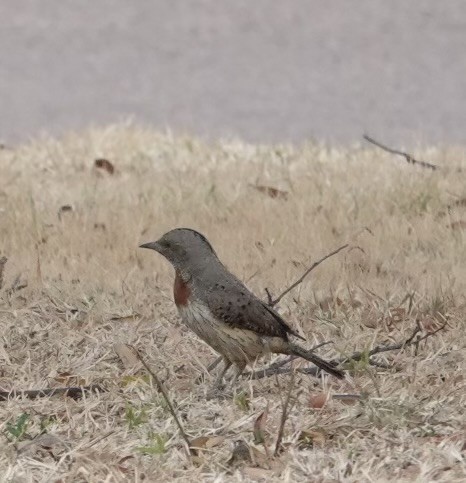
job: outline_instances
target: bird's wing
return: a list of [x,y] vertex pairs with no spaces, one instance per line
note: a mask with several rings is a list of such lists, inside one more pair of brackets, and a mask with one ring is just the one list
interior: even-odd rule
[[291,329],[281,316],[250,292],[246,287],[241,284],[230,286],[216,284],[209,292],[207,300],[208,307],[216,318],[220,319],[228,325],[237,328],[250,330],[264,336],[281,337],[286,339],[288,334],[291,334],[304,339]]

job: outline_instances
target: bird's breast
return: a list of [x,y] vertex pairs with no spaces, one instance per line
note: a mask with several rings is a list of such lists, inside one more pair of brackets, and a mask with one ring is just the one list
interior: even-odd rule
[[176,273],[173,292],[174,292],[174,301],[177,306],[185,306],[188,304],[190,295],[191,295],[191,290],[187,282],[184,281],[181,275],[177,269]]

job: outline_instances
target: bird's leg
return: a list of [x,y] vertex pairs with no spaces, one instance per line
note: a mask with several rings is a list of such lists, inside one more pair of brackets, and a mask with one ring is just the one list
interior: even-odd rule
[[222,393],[222,381],[226,373],[233,363],[229,359],[223,358],[224,363],[224,367],[222,369],[219,373],[211,389],[207,393],[207,399],[212,399],[225,396]]
[[222,381],[226,373],[231,366],[232,365],[231,361],[225,358],[223,358],[224,366],[223,368],[218,375],[216,379],[213,388],[218,389],[221,387]]
[[245,361],[244,363],[236,363],[236,371],[231,383],[232,387],[235,385],[239,377],[240,377],[244,370],[247,365]]
[[233,363],[228,360],[224,359],[225,363],[225,367],[219,375],[213,387],[207,394],[208,399],[231,397],[235,394],[234,386],[237,380],[244,370],[246,366],[246,363],[242,363],[240,364],[236,363],[235,366],[236,371],[231,383],[230,389],[221,389],[221,381],[226,372]]
[[[207,366],[206,370],[209,375],[218,365],[222,360],[224,360],[222,356],[219,356],[212,362]],[[204,381],[204,377],[205,375],[206,374],[202,373],[195,379],[195,384],[199,384]]]
[[222,356],[220,356],[218,357],[208,365],[206,369],[208,373],[209,373],[215,369],[222,360],[224,360]]

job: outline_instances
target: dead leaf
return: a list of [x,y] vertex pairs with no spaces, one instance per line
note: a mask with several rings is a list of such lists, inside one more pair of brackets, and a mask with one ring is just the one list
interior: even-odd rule
[[122,464],[127,461],[131,459],[133,459],[136,457],[133,455],[129,455],[122,457],[117,463],[118,465]]
[[209,438],[210,437],[204,436],[200,436],[190,441],[190,449],[192,449],[192,453],[196,456],[199,454],[199,450],[205,449],[206,448],[206,444]]
[[365,308],[362,312],[361,317],[361,323],[366,327],[374,329],[378,328],[382,320],[382,318],[374,307],[370,306]]
[[264,247],[263,243],[259,242],[261,241],[256,241],[255,244],[258,249],[263,252],[264,251]]
[[83,378],[77,375],[67,371],[58,374],[54,378],[55,381],[61,385],[66,386],[76,386],[80,387],[82,386],[86,386],[86,380]]
[[124,368],[128,370],[133,369],[138,369],[142,367],[142,363],[131,347],[125,344],[121,343],[117,343],[113,345],[113,349],[120,359],[123,364]]
[[96,168],[103,170],[112,175],[114,174],[115,169],[112,163],[106,159],[102,158],[98,158],[100,159],[96,159],[94,164]]
[[217,446],[223,443],[225,439],[225,437],[223,436],[211,436],[206,443],[206,448],[209,449]]
[[453,230],[465,230],[466,228],[466,221],[462,220],[457,221],[453,222],[448,226]]
[[58,219],[61,220],[64,213],[71,212],[73,211],[73,207],[70,205],[63,205],[59,208],[58,213]]
[[304,430],[299,433],[298,440],[300,447],[324,446],[327,439],[327,437],[325,433],[321,431],[309,430]]
[[117,464],[116,465],[119,471],[120,471],[125,474],[127,474],[130,470],[131,469],[126,466],[122,464],[129,460],[136,458],[132,455],[128,455],[123,457],[117,462]]
[[436,331],[442,325],[434,316],[427,314],[426,314],[419,320],[419,324],[425,332],[430,333],[432,333]]
[[254,442],[256,444],[265,444],[265,428],[267,420],[268,414],[268,405],[265,410],[258,416],[254,422],[253,428]]
[[222,436],[201,436],[191,440],[190,448],[192,449],[195,456],[199,456],[199,451],[205,449],[210,449],[221,444],[226,438]]
[[265,194],[271,198],[275,198],[280,199],[287,200],[288,196],[288,192],[281,190],[278,189],[273,187],[261,185],[252,185],[256,190],[264,194]]
[[309,400],[309,405],[311,408],[318,409],[322,409],[326,404],[329,398],[329,393],[327,393],[321,392],[323,393],[318,393],[310,395]]

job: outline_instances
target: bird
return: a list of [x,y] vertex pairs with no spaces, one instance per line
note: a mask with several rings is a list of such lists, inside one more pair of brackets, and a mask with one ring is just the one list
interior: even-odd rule
[[232,365],[237,369],[231,384],[236,382],[248,364],[254,363],[259,357],[272,353],[298,356],[313,363],[322,370],[340,379],[345,377],[344,372],[338,369],[332,364],[294,342],[292,338],[305,339],[289,326],[285,320],[272,308],[251,292],[236,276],[232,274],[220,260],[211,244],[204,235],[190,228],[176,228],[169,231],[156,241],[143,244],[139,247],[154,250],[169,260],[175,271],[173,291],[174,301],[183,323],[205,342],[221,355],[224,363],[223,367],[214,383],[214,388],[220,388],[225,375]]

